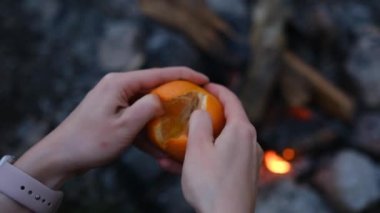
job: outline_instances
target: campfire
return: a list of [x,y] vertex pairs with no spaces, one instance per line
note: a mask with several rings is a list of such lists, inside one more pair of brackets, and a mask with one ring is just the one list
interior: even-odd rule
[[[305,7],[292,15],[304,15],[302,11],[308,8],[314,22],[305,22],[315,27],[323,33],[320,39],[308,34],[307,27],[299,26],[303,21],[289,16],[285,3],[278,0],[257,0],[249,11],[251,17],[250,34],[245,34],[208,10],[205,4],[196,4],[191,7],[184,1],[178,4],[173,4],[167,1],[159,7],[161,11],[181,8],[183,13],[175,14],[178,18],[173,20],[157,10],[158,6],[142,0],[142,7],[145,15],[182,33],[193,41],[195,45],[211,58],[223,61],[235,70],[242,67],[235,66],[239,60],[233,57],[239,51],[236,47],[249,46],[253,56],[247,60],[246,72],[227,71],[230,77],[225,83],[235,90],[240,97],[252,121],[258,130],[258,139],[264,150],[263,168],[260,177],[258,212],[283,212],[284,208],[289,208],[288,212],[325,212],[329,209],[339,212],[354,212],[373,209],[373,204],[380,200],[380,187],[374,182],[376,175],[372,174],[376,169],[372,166],[364,166],[380,155],[380,149],[371,142],[357,144],[353,135],[359,134],[355,124],[359,114],[365,113],[363,106],[377,101],[360,97],[367,90],[364,81],[374,85],[372,80],[357,75],[363,70],[360,66],[360,54],[369,54],[370,47],[380,55],[380,48],[371,46],[373,40],[380,41],[380,31],[375,24],[372,29],[364,28],[360,32],[370,34],[370,40],[356,33],[358,45],[352,47],[354,53],[345,59],[335,57],[338,51],[346,51],[340,44],[340,37],[347,36],[344,32],[335,32],[333,27],[339,29],[339,25],[330,26],[336,21],[334,13],[339,5],[329,6],[321,2],[319,7],[313,7],[305,3],[299,3]],[[358,195],[365,200],[361,203],[345,195],[358,193],[364,185],[360,184],[360,176],[352,186],[343,168],[347,168],[352,173],[360,173],[360,167],[349,162],[359,160],[368,171],[374,191],[368,183],[369,192]],[[317,209],[294,210],[292,206],[279,207],[270,203],[283,203],[288,197],[279,198],[278,194],[298,194],[306,190],[306,194],[312,197],[311,201],[299,201],[311,206],[318,205]],[[328,62],[336,70],[305,59],[305,51]],[[367,69],[368,75],[375,75],[371,69],[378,70],[380,65],[374,57],[368,56],[373,61]],[[355,90],[357,86],[362,88],[358,94]],[[192,13],[196,14],[193,19],[187,16]],[[379,98],[380,88],[377,94],[371,95]],[[349,64],[345,68],[341,68],[344,63]],[[293,9],[299,6],[294,2]],[[340,76],[334,78],[331,73]],[[312,52],[316,48],[317,53]]]
[[[78,103],[92,86],[107,72],[179,65],[191,67],[208,75],[212,81],[226,85],[239,96],[258,134],[258,140],[264,151],[264,157],[258,185],[257,213],[276,212],[309,213],[332,212],[357,212],[368,213],[380,211],[380,32],[380,1],[333,0],[329,1],[275,0],[212,0],[208,1],[176,0],[119,0],[82,2],[78,1],[42,0],[22,1],[0,0],[0,10],[5,14],[0,21],[1,42],[0,61],[3,69],[0,73],[1,126],[0,131],[3,142],[1,148],[2,153],[17,153],[39,140],[63,119]],[[109,202],[109,206],[118,206],[120,211],[155,212],[190,212],[189,207],[181,196],[179,179],[161,171],[153,160],[134,149],[111,168],[106,168],[101,172],[90,172],[70,188],[80,188],[81,194],[66,192],[62,212],[85,212],[81,207],[85,204],[88,212],[100,211],[97,205],[86,205]]]
[[285,174],[291,171],[292,170],[292,166],[291,163],[281,156],[277,155],[275,151],[271,150],[267,150],[269,151],[265,151],[264,156],[264,163],[266,168],[271,172],[277,174]]

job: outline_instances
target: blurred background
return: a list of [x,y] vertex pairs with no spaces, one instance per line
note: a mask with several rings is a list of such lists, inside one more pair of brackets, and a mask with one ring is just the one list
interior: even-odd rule
[[[0,11],[0,154],[21,154],[60,123],[102,76],[110,72],[179,65],[188,66],[206,74],[214,81],[228,86],[239,96],[258,131],[258,139],[265,151],[263,166],[260,172],[259,190],[256,207],[257,213],[380,212],[380,0],[370,0],[178,0],[1,0]],[[181,195],[180,177],[162,171],[151,157],[133,148],[109,166],[91,171],[67,183],[64,189],[65,197],[60,212],[163,212],[167,213],[194,212]]]

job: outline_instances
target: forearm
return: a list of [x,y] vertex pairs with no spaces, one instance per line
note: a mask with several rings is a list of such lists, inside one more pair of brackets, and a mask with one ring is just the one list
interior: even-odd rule
[[2,212],[7,213],[30,213],[31,211],[20,205],[16,202],[1,193],[0,194],[0,206],[2,210]]
[[52,142],[51,140],[47,141],[44,139],[29,150],[17,160],[14,164],[14,166],[31,176],[43,184],[50,188],[54,190],[58,190],[70,176],[70,175],[66,173],[63,167],[63,159],[60,159],[59,154],[59,149],[54,148],[50,143]]
[[[16,191],[17,187],[20,180],[25,183],[26,189],[30,185],[35,190],[41,193],[40,195],[46,195],[44,189],[30,181],[29,183],[29,178],[34,181],[40,182],[42,187],[49,189],[56,190],[60,188],[68,177],[61,169],[61,164],[58,157],[51,148],[53,148],[47,142],[40,142],[30,149],[15,162],[14,161],[13,166],[6,166],[7,163],[3,165],[4,170],[3,183],[8,184]],[[28,203],[32,201],[26,201],[22,194],[18,195],[14,190],[9,191],[9,187],[5,187],[3,193],[0,193],[0,206],[1,212],[8,212],[12,213],[25,212],[32,212],[29,207],[24,206],[25,202],[29,205],[35,205],[37,204]],[[26,172],[26,176],[22,175]],[[13,193],[17,195],[15,198]],[[36,196],[39,195],[37,192]],[[44,198],[49,198],[50,196]]]

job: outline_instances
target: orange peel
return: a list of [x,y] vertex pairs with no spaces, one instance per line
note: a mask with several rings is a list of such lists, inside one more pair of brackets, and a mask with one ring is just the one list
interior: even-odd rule
[[198,109],[202,109],[209,113],[212,122],[213,130],[213,135],[217,136],[223,128],[225,121],[223,107],[219,100],[213,95],[203,88],[190,82],[181,80],[177,80],[162,85],[151,91],[151,94],[157,95],[160,99],[164,112],[161,116],[155,118],[148,123],[148,133],[152,142],[174,159],[181,162],[184,160],[188,136],[189,124],[189,120],[192,112]]

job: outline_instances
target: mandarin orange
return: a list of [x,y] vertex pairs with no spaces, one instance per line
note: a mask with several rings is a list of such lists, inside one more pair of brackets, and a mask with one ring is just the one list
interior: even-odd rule
[[214,136],[217,136],[223,128],[225,121],[223,107],[219,100],[209,92],[197,85],[187,81],[177,80],[162,85],[151,91],[152,94],[156,94],[160,99],[165,113],[149,122],[148,127],[149,136],[152,142],[174,159],[182,162],[184,159],[188,134],[189,124],[189,120],[192,112],[197,109],[201,109],[208,112],[212,121],[213,131]]

